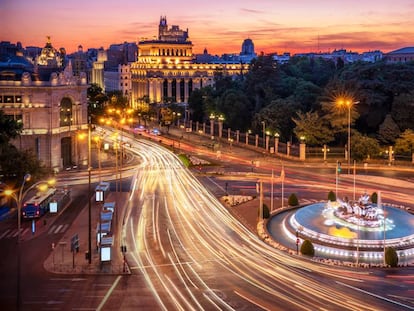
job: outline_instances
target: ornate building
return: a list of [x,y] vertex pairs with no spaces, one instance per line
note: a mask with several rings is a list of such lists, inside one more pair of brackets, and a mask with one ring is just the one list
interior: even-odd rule
[[38,158],[47,166],[57,171],[75,165],[86,164],[87,154],[87,140],[82,141],[78,139],[80,131],[87,131],[87,81],[86,76],[83,72],[78,76],[74,76],[71,64],[63,65],[62,53],[54,49],[49,39],[34,66],[16,51],[17,55],[3,55],[0,65],[0,107],[5,114],[23,123],[23,131],[18,139],[12,142],[17,148],[24,150],[31,149]]
[[224,75],[233,76],[239,75],[248,71],[248,64],[232,63],[195,63],[192,48],[192,42],[188,40],[189,36],[188,31],[184,31],[174,24],[169,30],[166,17],[160,17],[158,40],[143,40],[138,43],[138,57],[137,61],[131,64],[132,81],[131,100],[131,105],[139,110],[144,105],[151,103],[162,104],[160,103],[172,102],[186,104],[193,89],[213,85],[214,81],[214,74],[218,72]]

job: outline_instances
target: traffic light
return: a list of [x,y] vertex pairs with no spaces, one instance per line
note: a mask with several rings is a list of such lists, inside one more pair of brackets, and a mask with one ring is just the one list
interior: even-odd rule
[[337,172],[340,173],[341,173],[341,162],[338,161],[337,164]]

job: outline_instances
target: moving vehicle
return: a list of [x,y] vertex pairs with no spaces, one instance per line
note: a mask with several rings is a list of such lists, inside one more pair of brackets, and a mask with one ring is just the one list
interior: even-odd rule
[[38,218],[42,216],[49,211],[49,203],[53,201],[56,190],[55,188],[50,188],[43,192],[38,193],[23,204],[21,212],[22,213],[22,217],[27,219],[32,218]]

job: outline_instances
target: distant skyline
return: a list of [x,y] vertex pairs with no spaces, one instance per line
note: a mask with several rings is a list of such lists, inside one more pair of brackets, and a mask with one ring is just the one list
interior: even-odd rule
[[81,0],[61,1],[39,0],[0,0],[0,41],[21,42],[23,46],[45,46],[47,36],[51,36],[52,45],[56,48],[64,47],[68,53],[74,53],[81,44],[85,51],[89,48],[107,48],[112,44],[127,42],[137,42],[143,38],[151,39],[158,34],[158,27],[160,16],[166,16],[169,27],[177,25],[184,30],[189,29],[189,38],[194,45],[193,52],[199,54],[206,48],[210,54],[239,53],[243,41],[248,38],[253,40],[256,53],[268,53],[331,52],[336,49],[345,49],[357,52],[376,50],[387,52],[407,46],[414,46],[414,1],[410,0],[343,1],[337,0],[302,0],[292,1],[266,0],[229,0],[189,1],[177,0],[173,1],[159,0],[148,1],[126,0]]

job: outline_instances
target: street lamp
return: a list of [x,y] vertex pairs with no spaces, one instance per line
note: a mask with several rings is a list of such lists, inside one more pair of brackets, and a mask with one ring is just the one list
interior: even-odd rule
[[265,121],[263,121],[261,122],[263,126],[263,131],[262,129],[263,135],[263,146],[265,149],[265,127],[266,129]]
[[275,139],[275,154],[278,154],[279,136],[280,137],[279,133],[277,131],[274,135]]
[[17,237],[17,291],[16,302],[17,310],[20,310],[20,286],[21,264],[21,214],[22,200],[27,192],[34,187],[34,185],[28,189],[23,193],[24,185],[25,187],[26,182],[30,181],[31,177],[31,174],[25,174],[20,188],[17,196],[13,190],[5,190],[5,194],[10,197],[14,199],[17,205],[18,228]]
[[219,131],[219,139],[223,138],[222,137],[223,122],[225,119],[223,115],[221,113],[218,117]]
[[347,108],[348,112],[348,132],[347,151],[347,158],[348,170],[348,174],[350,174],[350,168],[351,148],[351,110],[352,106],[359,103],[359,101],[356,101],[356,102],[351,99],[347,98],[339,98],[336,102],[337,106],[341,107],[345,106]]

